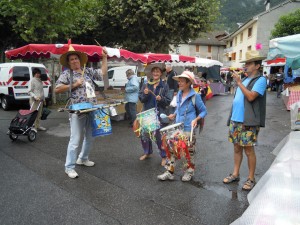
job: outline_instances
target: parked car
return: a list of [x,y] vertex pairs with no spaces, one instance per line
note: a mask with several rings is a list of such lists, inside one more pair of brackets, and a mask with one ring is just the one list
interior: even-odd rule
[[[116,88],[124,88],[126,83],[128,82],[127,75],[126,77],[126,72],[128,69],[132,69],[137,75],[137,67],[135,66],[118,66],[120,67],[115,67],[108,69],[108,72],[109,86]],[[96,84],[100,87],[104,87],[104,82],[102,81],[95,81]],[[139,76],[139,80],[140,82],[140,78]]]
[[51,100],[51,85],[50,78],[48,72],[43,64],[31,63],[26,63],[22,62],[20,63],[6,63],[0,64],[0,98],[1,106],[4,110],[8,110],[14,105],[18,103],[29,103],[29,99],[30,95],[28,93],[31,87],[31,80],[33,76],[32,72],[34,68],[40,69],[42,73],[41,75],[41,79],[43,82],[43,88],[45,97],[47,101]]

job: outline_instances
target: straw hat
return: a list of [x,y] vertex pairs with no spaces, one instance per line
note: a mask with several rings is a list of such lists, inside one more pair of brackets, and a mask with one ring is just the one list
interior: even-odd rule
[[87,63],[88,59],[87,54],[84,53],[79,51],[75,51],[73,47],[72,46],[71,44],[69,47],[69,48],[68,52],[67,52],[62,55],[61,54],[60,60],[60,64],[64,66],[65,67],[69,68],[68,60],[67,59],[69,55],[74,54],[78,55],[79,57],[80,63],[82,67]]
[[180,79],[178,78],[187,78],[193,83],[191,84],[195,84],[195,77],[193,73],[189,71],[183,71],[181,75],[174,76],[173,79],[177,81]]
[[246,59],[242,61],[239,62],[241,63],[245,63],[259,61],[265,59],[266,57],[261,56],[259,53],[259,51],[253,50],[249,51],[247,51],[246,54]]

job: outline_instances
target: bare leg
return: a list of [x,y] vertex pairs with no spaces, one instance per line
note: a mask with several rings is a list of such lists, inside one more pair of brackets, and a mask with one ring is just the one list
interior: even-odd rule
[[248,147],[244,147],[246,156],[247,156],[248,160],[249,176],[247,177],[251,179],[250,180],[254,181],[255,170],[256,166],[256,157],[255,153],[254,148],[253,146],[246,146]]
[[239,176],[239,172],[240,168],[243,158],[243,147],[238,144],[234,144],[234,168],[233,173],[232,175],[236,177]]

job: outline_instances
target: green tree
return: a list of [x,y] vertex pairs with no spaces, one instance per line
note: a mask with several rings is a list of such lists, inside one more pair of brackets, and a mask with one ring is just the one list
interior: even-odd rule
[[281,16],[278,21],[275,25],[275,27],[271,32],[272,38],[288,36],[288,35],[299,34],[300,32],[300,25],[299,20],[300,22],[300,9],[299,9],[294,12],[286,15]]
[[24,40],[28,42],[37,42],[52,43],[58,40],[65,40],[68,38],[76,36],[88,30],[94,29],[96,14],[101,6],[101,0],[78,0],[74,1],[70,0],[53,0],[49,1],[41,0],[1,0],[0,5],[0,14],[4,17],[14,17],[15,19],[12,24],[12,30],[19,34],[22,38]]
[[14,32],[12,28],[13,22],[16,19],[13,17],[3,17],[0,13],[0,62],[5,62],[5,56],[4,52],[9,49],[15,46],[19,46],[25,43],[24,40],[22,40],[18,34]]
[[163,0],[159,1],[149,0],[129,0],[125,1],[119,0],[105,0],[103,12],[99,17],[97,22],[98,26],[96,30],[89,35],[97,39],[102,45],[115,46],[120,46],[138,52],[166,52],[170,43],[186,42],[190,39],[198,37],[200,32],[205,32],[210,30],[214,21],[218,15],[219,4],[219,0]]

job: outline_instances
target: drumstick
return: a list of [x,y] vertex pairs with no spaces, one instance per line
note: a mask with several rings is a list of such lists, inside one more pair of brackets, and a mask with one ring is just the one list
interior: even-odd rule
[[193,131],[194,127],[192,127],[190,135],[190,143],[192,143]]

